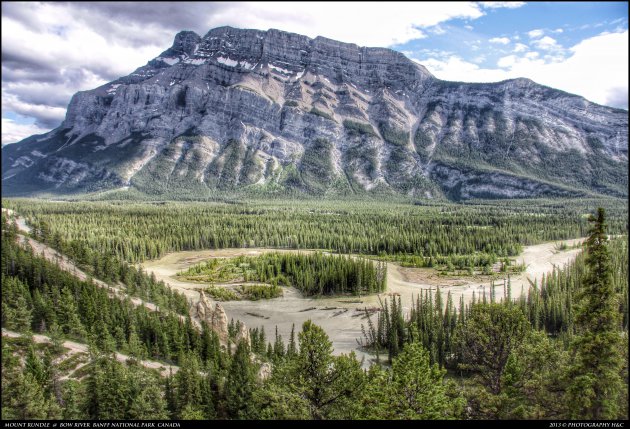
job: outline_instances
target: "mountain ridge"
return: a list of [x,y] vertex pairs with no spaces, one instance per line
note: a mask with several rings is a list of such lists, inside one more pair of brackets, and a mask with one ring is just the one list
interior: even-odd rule
[[203,38],[190,30],[177,33],[172,46],[127,76],[73,96],[63,123],[54,131],[3,147],[2,186],[5,195],[30,195],[37,192],[72,193],[131,187],[148,194],[201,193],[247,190],[269,195],[289,191],[314,195],[380,193],[450,199],[601,195],[627,196],[627,112],[589,102],[583,98],[521,78],[494,83],[447,82],[436,78],[423,66],[390,49],[362,47],[321,37],[311,38],[274,29],[264,31],[220,27],[209,30]]

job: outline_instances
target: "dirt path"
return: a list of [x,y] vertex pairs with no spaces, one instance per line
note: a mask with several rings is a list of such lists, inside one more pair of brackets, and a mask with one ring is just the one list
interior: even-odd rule
[[[179,370],[178,366],[169,365],[160,362],[148,360],[142,360],[138,362],[146,368],[159,370],[163,376],[167,376],[171,370],[174,375]],[[86,344],[71,341],[64,341],[63,346],[68,350],[66,353],[67,357],[77,354],[89,354],[88,347]],[[51,338],[43,335],[36,334],[32,336],[34,343],[52,343]],[[24,335],[19,333],[7,330],[3,328],[2,331],[2,336],[10,337],[12,338],[23,337]],[[131,357],[120,353],[115,353],[115,357],[117,361],[124,363]],[[77,365],[72,372],[77,370],[86,365],[86,363],[84,363]],[[62,378],[67,378],[72,374],[69,374]]]
[[[31,229],[26,223],[25,219],[21,217],[16,217],[16,222],[19,230],[22,231],[26,233],[30,233]],[[8,216],[11,216],[15,214],[13,210],[5,208],[2,208],[2,211],[6,212]]]
[[[230,301],[221,303],[229,318],[242,321],[250,328],[261,326],[265,328],[267,339],[273,341],[275,329],[287,342],[293,323],[297,333],[304,321],[310,319],[325,330],[333,342],[335,353],[348,353],[353,350],[360,357],[372,358],[359,350],[357,341],[362,339],[361,327],[368,321],[363,317],[363,309],[378,307],[380,300],[399,294],[405,311],[409,311],[413,297],[422,290],[439,288],[444,297],[450,291],[456,306],[462,295],[466,303],[472,299],[473,293],[479,298],[483,292],[490,294],[490,281],[467,278],[445,278],[430,269],[403,268],[393,263],[387,263],[387,293],[364,297],[307,298],[294,288],[284,288],[284,297],[258,301]],[[255,256],[270,252],[298,252],[297,250],[256,248],[174,252],[156,260],[144,262],[141,266],[172,287],[184,293],[196,301],[199,294],[191,289],[202,288],[203,284],[183,281],[175,278],[176,273],[209,258],[234,257],[242,255]],[[552,270],[554,265],[559,267],[573,260],[581,249],[573,249],[556,253],[555,248],[558,242],[525,247],[523,254],[516,258],[517,263],[524,263],[527,267],[525,272],[511,278],[512,298],[520,297],[521,287],[526,294],[529,287],[529,280],[541,279],[542,275]],[[495,281],[497,299],[503,296],[503,281]],[[570,246],[584,239],[563,241]],[[300,252],[312,252],[312,250],[300,250]]]

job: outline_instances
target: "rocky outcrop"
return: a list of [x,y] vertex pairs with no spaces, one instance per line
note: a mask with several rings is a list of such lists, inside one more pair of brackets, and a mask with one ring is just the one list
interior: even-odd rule
[[132,74],[90,91],[79,92],[72,98],[63,124],[56,130],[2,148],[2,186],[4,195],[27,195],[39,192],[69,193],[132,187],[146,193],[189,197],[206,196],[217,191],[269,193],[296,191],[317,195],[328,194],[395,193],[419,197],[446,197],[454,199],[584,195],[589,193],[627,196],[627,112],[591,103],[580,97],[520,79],[488,84],[455,83],[438,80],[423,67],[391,49],[367,48],[319,37],[314,39],[277,30],[261,31],[222,27],[211,30],[203,37],[189,31],[178,33],[172,46]]
[[220,304],[216,303],[215,309],[213,313],[211,318],[210,325],[214,331],[218,333],[219,339],[223,342],[227,342],[229,334],[228,333],[228,321],[227,316],[224,310]]
[[206,296],[203,291],[200,291],[200,297],[194,309],[192,316],[197,318],[201,321],[207,322],[211,329],[217,333],[222,344],[227,344],[229,335],[228,332],[228,321],[227,316],[222,306],[218,302],[214,307],[211,301]]
[[270,377],[270,376],[272,372],[272,368],[271,364],[267,362],[263,362],[260,367],[258,373],[258,379],[262,381],[263,381]]
[[239,330],[236,334],[235,340],[235,344],[239,344],[241,341],[245,341],[248,345],[251,345],[251,342],[249,330],[242,322],[239,326]]

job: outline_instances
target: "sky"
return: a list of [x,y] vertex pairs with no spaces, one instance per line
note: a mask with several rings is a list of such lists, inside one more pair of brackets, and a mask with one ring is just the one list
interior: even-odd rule
[[493,82],[520,77],[582,96],[595,103],[628,109],[628,2],[491,2],[179,2],[2,2],[2,145],[18,141],[31,135],[44,133],[61,125],[71,96],[78,91],[91,89],[130,73],[171,46],[175,35],[182,30],[193,30],[202,36],[212,28],[225,25],[265,30],[272,28],[306,35],[310,37],[322,36],[363,46],[392,48],[423,65],[439,79],[469,82]]

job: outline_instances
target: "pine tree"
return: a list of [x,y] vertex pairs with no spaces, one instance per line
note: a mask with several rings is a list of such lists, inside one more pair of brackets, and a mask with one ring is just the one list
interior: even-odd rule
[[199,372],[200,369],[198,359],[192,352],[186,352],[181,355],[179,359],[180,365],[180,369],[174,376],[174,383],[176,387],[175,402],[177,413],[181,413],[188,405],[196,409],[202,402],[202,378]]
[[295,394],[306,399],[310,406],[311,419],[333,418],[352,418],[352,409],[358,404],[358,393],[364,382],[364,374],[353,352],[348,356],[332,356],[332,343],[322,328],[307,320],[303,325],[302,331],[298,334],[299,342],[299,352],[293,361],[289,361],[287,366],[280,372],[278,383],[289,388]]
[[32,318],[32,310],[29,302],[30,296],[27,286],[15,277],[5,277],[3,274],[2,279],[2,326],[10,330],[14,330],[20,332],[30,331]]
[[363,417],[370,419],[406,419],[439,420],[456,418],[461,405],[462,399],[452,399],[448,397],[443,379],[446,370],[440,369],[437,363],[430,365],[429,352],[417,341],[405,345],[402,351],[393,361],[392,369],[387,371],[375,368],[371,370],[370,382],[363,395]]
[[285,348],[284,343],[282,340],[282,336],[278,335],[278,330],[276,325],[275,332],[275,340],[273,348],[273,361],[276,362],[280,361],[284,356],[285,354]]
[[608,238],[606,234],[605,212],[603,208],[599,208],[596,216],[591,215],[588,220],[593,224],[589,231],[589,236],[585,243],[587,255],[586,260],[587,272],[578,298],[580,303],[576,312],[575,322],[577,334],[572,346],[574,352],[572,365],[569,371],[569,376],[572,381],[567,397],[573,418],[592,419],[614,419],[619,415],[618,398],[622,391],[621,369],[622,361],[619,352],[621,339],[618,301],[611,278],[611,263],[607,244]]
[[87,417],[83,410],[81,408],[82,397],[81,392],[83,386],[78,382],[74,380],[68,380],[63,384],[62,389],[63,413],[62,415],[64,420],[71,420],[86,419]]
[[250,360],[250,350],[248,344],[242,339],[237,346],[228,374],[225,385],[225,390],[226,408],[230,417],[242,419],[248,418],[250,413],[251,400],[256,384],[256,374],[253,366]]
[[130,328],[129,338],[127,342],[127,346],[129,355],[133,360],[141,360],[145,357],[146,353],[143,345],[140,341],[135,328],[135,324],[132,324]]
[[132,401],[129,408],[129,418],[135,420],[156,420],[167,419],[168,415],[166,409],[166,401],[163,397],[161,388],[154,382],[150,382]]
[[287,347],[287,357],[290,359],[297,355],[297,348],[295,338],[295,324],[292,324],[292,326],[289,343]]
[[471,313],[467,318],[465,324],[459,325],[456,334],[456,339],[459,368],[472,371],[479,376],[484,386],[493,394],[500,394],[502,387],[502,376],[511,353],[522,344],[531,331],[531,327],[525,316],[518,307],[511,305],[478,303],[471,307]]
[[68,287],[64,287],[61,291],[61,296],[58,309],[58,318],[60,326],[64,333],[76,338],[83,338],[85,335],[85,329],[83,326],[79,317],[78,310],[75,299],[71,291]]
[[31,373],[22,374],[18,373],[15,382],[11,387],[12,394],[9,399],[7,406],[3,408],[3,419],[16,419],[21,420],[44,419],[49,418],[48,411],[50,404],[45,398],[43,389]]

